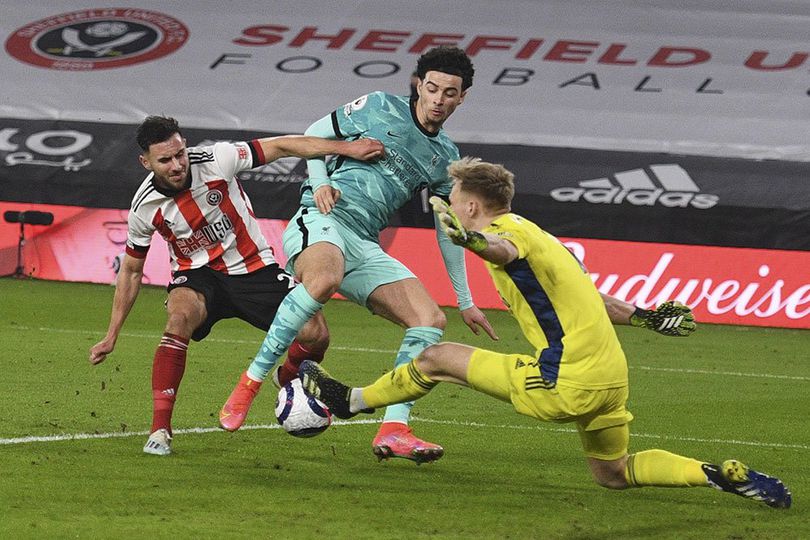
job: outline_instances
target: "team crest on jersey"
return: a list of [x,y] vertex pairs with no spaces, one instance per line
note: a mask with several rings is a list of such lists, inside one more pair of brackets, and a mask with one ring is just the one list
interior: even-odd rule
[[363,108],[367,101],[368,96],[365,95],[352,102],[345,105],[344,108],[344,115],[349,116],[353,113],[351,112],[357,111]]
[[207,193],[206,200],[209,205],[213,206],[217,206],[222,202],[223,198],[222,194],[219,190],[213,189]]
[[179,285],[184,283],[188,281],[188,277],[186,276],[178,276],[172,280],[172,284],[175,285]]
[[431,159],[430,165],[429,168],[431,173],[434,171],[441,158],[440,157],[439,155],[434,154]]

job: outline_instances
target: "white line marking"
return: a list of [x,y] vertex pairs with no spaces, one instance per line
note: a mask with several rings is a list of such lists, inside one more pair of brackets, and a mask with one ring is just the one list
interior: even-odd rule
[[[0,439],[0,445],[6,445],[32,443],[39,442],[56,442],[78,440],[123,438],[137,436],[147,436],[151,433],[148,431],[128,431],[126,432],[92,433],[86,433],[66,434],[46,436],[33,436],[3,439]],[[174,429],[173,434],[199,434],[219,432],[225,432],[221,429],[216,427],[192,427],[194,428]],[[334,420],[332,425],[368,424],[380,422],[374,419],[351,420],[350,421]],[[244,425],[239,430],[255,430],[280,429],[281,425],[275,424],[268,425]]]
[[810,377],[800,376],[779,375],[775,374],[757,373],[734,372],[676,368],[668,368],[641,366],[629,366],[630,369],[635,369],[647,371],[657,371],[683,373],[696,374],[703,374],[714,375],[747,377],[754,378],[767,378],[789,380],[810,381]]
[[[654,371],[721,376],[734,376],[750,378],[762,378],[803,381],[810,381],[810,376],[797,376],[761,373],[755,373],[720,371],[705,370],[684,368],[669,368],[629,365],[629,368],[646,371]],[[19,330],[33,330],[59,333],[82,334],[90,334],[102,337],[103,333],[94,331],[82,330],[61,329],[42,327],[37,328],[19,325],[12,327]],[[348,347],[331,345],[330,349],[341,351],[395,355],[398,351],[390,349],[380,349],[356,347]],[[258,347],[261,343],[257,340],[247,340],[212,338],[208,337],[206,341],[212,342],[234,344],[249,344]],[[121,336],[140,338],[158,339],[162,336],[154,333],[144,333],[122,332]]]
[[[4,439],[0,439],[0,445],[28,444],[28,443],[120,438],[149,435],[148,431],[134,431],[132,432],[86,433],[67,434],[47,436],[34,436]],[[778,448],[798,450],[810,450],[810,445],[737,440],[715,439],[674,436],[655,434],[631,433],[631,437],[655,439],[718,444],[739,445],[768,448]],[[521,426],[505,424],[489,424],[478,422],[420,418],[411,418],[412,421],[464,427],[471,427],[495,429],[528,430],[556,433],[576,433],[576,429],[539,426]],[[218,432],[224,432],[220,429],[212,427],[194,427],[174,430],[174,434],[202,434]],[[353,425],[375,424],[379,423],[380,419],[362,419],[358,420],[335,420],[332,425],[344,426]],[[275,424],[246,425],[241,428],[242,431],[251,430],[281,429],[279,425]]]
[[[802,450],[810,450],[810,445],[801,444],[771,443],[752,441],[701,438],[639,433],[630,431],[630,438],[644,438],[693,442],[725,444],[742,445],[758,447],[771,447]],[[541,426],[518,426],[502,424],[503,425],[490,425],[481,423],[451,420],[450,421],[429,419],[425,418],[413,418],[413,420],[429,423],[446,424],[451,425],[477,427],[510,429],[525,430],[536,430],[555,433],[576,433],[577,431],[571,428],[557,428]]]
[[[85,433],[0,439],[0,445],[77,440],[117,438],[136,436],[149,436],[149,431],[91,434]],[[734,376],[752,378],[766,378],[787,380],[810,381],[810,377],[756,373],[734,372],[679,368],[667,368],[630,365],[630,369],[646,371],[654,371],[719,376]],[[799,444],[767,443],[752,441],[696,438],[637,433],[633,433],[632,437],[691,442],[712,443],[805,450],[810,450],[810,446]],[[449,421],[415,418],[416,421],[462,426],[514,429],[528,429],[556,433],[572,433],[576,431],[569,428],[536,427],[505,425],[494,425],[472,422]],[[60,333],[103,335],[98,331],[62,329],[42,327],[14,326],[19,330],[33,330]],[[396,350],[353,347],[330,346],[333,350],[367,353],[375,353],[391,355],[396,354]],[[207,338],[207,341],[234,344],[250,344],[258,346],[258,342],[254,340],[246,340]],[[177,429],[174,433],[208,433],[222,431],[218,428],[196,428]],[[159,339],[161,335],[150,333],[121,332],[121,336],[140,338]],[[334,421],[334,425],[348,425],[378,423],[374,418],[364,420]],[[280,429],[279,425],[244,425],[241,430],[272,429]]]
[[[63,329],[43,327],[32,327],[21,325],[14,325],[11,329],[31,331],[38,331],[58,333],[79,334],[97,335],[100,338],[104,336],[103,332],[84,330]],[[398,350],[350,347],[330,346],[332,349],[344,351],[379,353],[392,355],[397,354]],[[245,344],[254,345],[258,350],[261,340],[250,340],[228,339],[206,337],[205,342],[211,342],[233,344]],[[121,332],[119,336],[149,339],[159,340],[163,334],[149,333],[127,332]]]

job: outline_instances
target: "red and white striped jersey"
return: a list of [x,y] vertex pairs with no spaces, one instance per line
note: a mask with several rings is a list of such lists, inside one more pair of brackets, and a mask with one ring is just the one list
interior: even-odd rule
[[255,141],[231,143],[220,142],[213,145],[188,148],[191,183],[189,188],[176,193],[167,194],[155,186],[152,173],[144,180],[133,199],[128,218],[127,254],[139,258],[145,258],[155,231],[168,242],[172,272],[208,266],[217,271],[231,275],[251,273],[275,262],[273,251],[262,234],[247,196],[234,175],[240,171],[264,165],[265,161],[260,144]]

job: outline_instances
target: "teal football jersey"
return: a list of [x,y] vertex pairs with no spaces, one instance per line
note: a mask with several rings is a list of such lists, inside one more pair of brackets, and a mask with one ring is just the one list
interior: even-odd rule
[[[376,240],[380,231],[387,226],[391,216],[426,186],[432,194],[448,197],[452,187],[452,181],[447,174],[447,167],[451,161],[459,159],[458,148],[441,129],[436,135],[425,131],[418,122],[408,97],[376,92],[357,99],[334,111],[331,116],[336,137],[354,140],[362,137],[380,140],[385,146],[386,158],[376,162],[363,162],[341,157],[330,161],[329,170],[331,185],[343,192],[332,215],[366,238]],[[303,189],[302,206],[315,207],[311,189]]]

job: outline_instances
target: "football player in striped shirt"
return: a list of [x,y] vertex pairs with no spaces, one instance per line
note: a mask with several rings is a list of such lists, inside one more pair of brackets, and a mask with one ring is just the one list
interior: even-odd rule
[[[280,136],[235,143],[219,142],[208,146],[188,147],[176,119],[149,115],[137,129],[136,140],[141,149],[140,162],[149,173],[136,192],[128,216],[128,235],[125,255],[118,274],[109,325],[105,337],[90,349],[90,364],[100,364],[113,350],[122,327],[139,293],[146,258],[154,233],[158,232],[168,244],[172,276],[168,289],[166,326],[154,356],[152,374],[153,416],[151,432],[143,452],[158,455],[170,455],[172,435],[171,418],[185,366],[189,339],[199,341],[206,337],[215,323],[224,318],[236,317],[267,331],[282,301],[295,286],[294,278],[279,267],[254,215],[249,198],[235,177],[238,172],[260,166],[286,156],[306,158],[335,154],[358,160],[378,159],[384,154],[381,142],[366,138],[351,142],[330,140],[311,136]],[[304,325],[288,353],[294,357],[321,358],[328,344],[329,335],[323,316],[317,316]]]
[[[628,455],[631,414],[627,409],[628,389],[627,361],[612,324],[633,324],[634,307],[628,303],[600,296],[585,268],[562,243],[530,221],[509,211],[514,193],[513,174],[500,165],[494,165],[475,158],[465,158],[450,165],[449,172],[455,182],[450,197],[450,207],[440,198],[431,199],[435,212],[450,239],[483,259],[498,291],[529,343],[535,348],[534,354],[505,354],[455,343],[443,343],[426,348],[416,360],[396,368],[365,388],[350,388],[330,377],[317,363],[304,361],[299,371],[305,388],[328,405],[335,416],[347,418],[370,409],[423,397],[441,381],[464,385],[511,404],[517,412],[544,421],[575,424],[592,475],[597,484],[613,489],[649,486],[674,487],[711,487],[758,501],[779,509],[791,506],[791,493],[779,479],[756,471],[733,459],[717,465],[653,448]],[[681,325],[684,336],[695,329],[688,307],[670,303],[667,314],[679,309],[681,316],[668,323],[652,311],[645,313],[652,329],[665,329]]]

